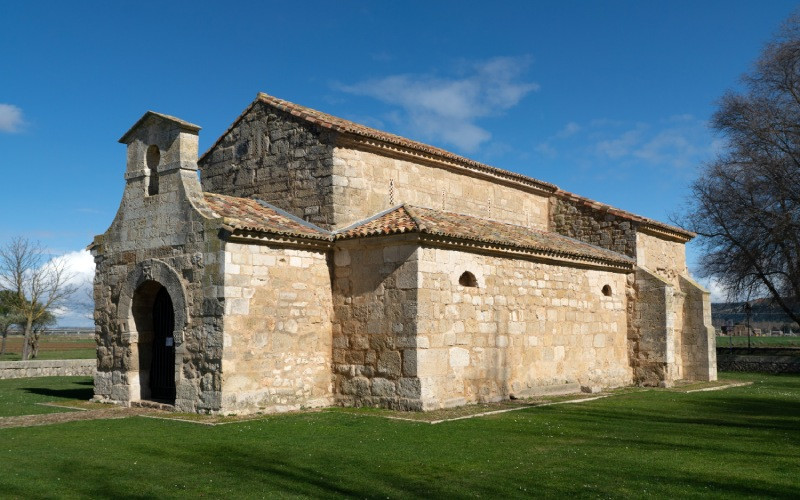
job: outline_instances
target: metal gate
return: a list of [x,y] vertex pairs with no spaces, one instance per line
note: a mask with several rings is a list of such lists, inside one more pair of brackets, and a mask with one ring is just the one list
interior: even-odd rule
[[153,307],[153,322],[154,334],[152,352],[152,361],[150,371],[150,380],[151,398],[158,401],[162,401],[174,404],[176,392],[175,387],[175,351],[173,334],[174,328],[174,312],[172,302],[166,289],[162,287],[157,294]]

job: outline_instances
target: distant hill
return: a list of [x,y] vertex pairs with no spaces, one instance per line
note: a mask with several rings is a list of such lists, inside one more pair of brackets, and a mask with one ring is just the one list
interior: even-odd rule
[[[767,330],[779,329],[783,330],[787,327],[791,327],[795,332],[799,328],[781,308],[770,299],[757,299],[750,301],[752,307],[751,322],[752,327]],[[744,308],[745,302],[728,302],[724,303],[711,303],[712,325],[718,328],[724,325],[733,325],[746,322],[746,314]],[[800,307],[800,303],[793,299],[791,307],[796,308]]]

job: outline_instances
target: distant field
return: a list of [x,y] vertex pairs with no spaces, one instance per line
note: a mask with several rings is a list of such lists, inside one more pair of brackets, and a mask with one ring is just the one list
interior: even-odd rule
[[[751,346],[760,347],[800,347],[800,336],[788,337],[759,337],[751,336],[750,340]],[[728,347],[732,345],[734,347],[748,347],[748,338],[745,336],[716,336],[717,347]]]
[[[53,336],[51,337],[43,337],[40,341],[40,346],[38,355],[36,359],[44,360],[57,359],[90,359],[96,357],[95,342],[93,339],[80,338],[71,338],[64,336]],[[23,336],[8,336],[6,343],[6,354],[0,356],[0,361],[16,361],[21,359],[22,344]]]

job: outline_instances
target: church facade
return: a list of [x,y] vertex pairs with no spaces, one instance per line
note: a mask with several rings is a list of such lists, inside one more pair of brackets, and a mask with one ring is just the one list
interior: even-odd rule
[[198,126],[149,111],[119,141],[127,145],[126,186],[118,213],[108,230],[90,245],[96,264],[95,292],[98,365],[95,380],[95,399],[123,404],[152,401],[169,404],[179,411],[243,414],[335,405],[364,405],[411,410],[424,410],[547,393],[567,393],[628,385],[669,386],[678,380],[714,380],[717,372],[708,293],[690,278],[685,262],[685,244],[694,234],[563,191],[556,186],[260,93],[215,144],[198,159]]

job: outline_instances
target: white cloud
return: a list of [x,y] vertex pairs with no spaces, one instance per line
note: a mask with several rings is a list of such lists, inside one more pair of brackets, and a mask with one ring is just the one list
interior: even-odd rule
[[491,133],[475,124],[479,118],[496,115],[516,106],[525,95],[540,88],[537,83],[521,81],[522,75],[530,64],[530,57],[499,57],[484,62],[468,65],[466,74],[457,78],[448,78],[431,75],[394,75],[338,87],[344,92],[372,97],[388,104],[400,107],[403,112],[392,114],[399,125],[428,140],[440,140],[467,151],[472,151],[491,138]]
[[711,295],[710,299],[712,303],[719,303],[728,301],[728,293],[727,289],[720,284],[716,279],[713,278],[709,279],[700,281],[701,285],[702,285],[709,291]]
[[19,132],[24,124],[22,111],[19,107],[9,104],[0,103],[0,132],[12,133]]
[[635,129],[629,130],[614,138],[600,141],[595,144],[595,149],[598,155],[607,157],[611,159],[618,159],[622,157],[630,155],[635,147],[641,142],[645,127],[644,125],[638,125]]
[[557,133],[555,137],[561,139],[563,139],[574,135],[582,130],[581,126],[574,122],[568,122],[562,130]]
[[686,114],[667,117],[651,123],[633,123],[607,119],[594,119],[583,125],[571,122],[538,145],[535,149],[543,156],[552,158],[562,156],[575,162],[605,169],[612,166],[616,169],[650,167],[658,167],[665,171],[672,170],[678,177],[692,174],[690,167],[699,166],[718,152],[724,143],[713,138],[708,129],[706,122]]
[[66,264],[70,277],[68,284],[76,288],[75,294],[57,308],[52,311],[57,318],[58,326],[89,326],[93,325],[92,312],[92,291],[95,268],[94,259],[86,249],[67,253],[55,259],[62,261]]

